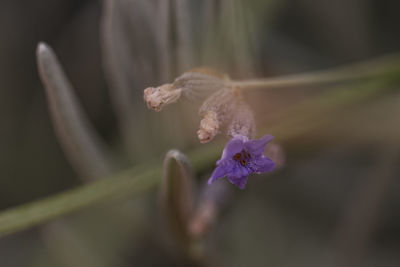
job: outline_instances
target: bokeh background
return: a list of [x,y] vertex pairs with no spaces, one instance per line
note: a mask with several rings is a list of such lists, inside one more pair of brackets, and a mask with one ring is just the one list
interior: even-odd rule
[[[182,72],[197,65],[214,67],[238,79],[318,70],[400,51],[400,2],[371,0],[316,0],[186,1],[188,8],[183,15],[172,7],[183,1],[171,1],[169,43],[163,43],[153,32],[164,35],[161,15],[162,1],[113,1],[39,0],[35,1],[1,0],[0,5],[0,30],[3,34],[0,43],[0,206],[2,210],[79,186],[82,182],[67,160],[54,133],[46,101],[45,91],[38,75],[35,54],[37,43],[43,40],[53,48],[71,81],[85,111],[99,134],[116,154],[124,155],[126,167],[150,159],[161,160],[168,149],[176,147],[185,151],[198,146],[195,134],[199,118],[193,116],[177,117],[183,110],[195,115],[197,103],[186,103],[166,110],[165,114],[154,114],[147,110],[141,96],[143,88],[171,81]],[[210,234],[209,246],[217,256],[218,266],[400,266],[399,158],[393,133],[399,132],[400,101],[398,94],[368,103],[350,112],[342,124],[336,120],[332,127],[311,135],[299,136],[283,143],[287,159],[285,167],[275,174],[253,178],[244,192],[237,191]],[[170,254],[160,236],[157,222],[156,191],[141,197],[99,205],[65,217],[65,221],[20,232],[0,239],[0,266],[169,266],[186,265]],[[110,2],[115,2],[113,13],[117,21],[111,30],[119,55],[125,56],[123,81],[129,88],[132,103],[131,118],[119,119],[110,92],[116,85],[109,70],[102,31],[102,16]],[[261,122],[264,113],[274,114],[275,108],[289,107],[296,98],[307,98],[306,88],[299,88],[302,94],[287,92],[270,97],[279,101],[269,101],[264,94],[253,93],[248,96]],[[106,213],[115,206],[128,208],[133,214],[118,220]],[[184,25],[191,36],[186,43],[177,37],[179,25]],[[382,130],[370,138],[358,138],[377,126]],[[142,128],[120,127],[124,120]],[[356,121],[367,127],[356,130],[352,123]],[[258,126],[263,129],[269,125]]]

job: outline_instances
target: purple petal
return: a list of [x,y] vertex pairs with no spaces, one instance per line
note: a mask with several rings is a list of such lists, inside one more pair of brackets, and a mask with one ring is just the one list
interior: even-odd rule
[[272,160],[265,156],[261,156],[253,160],[252,163],[254,167],[254,171],[257,173],[263,173],[273,171],[275,167],[275,163]]
[[245,142],[244,147],[251,155],[258,156],[263,154],[265,147],[274,137],[270,135],[265,135],[258,140],[252,140]]
[[237,186],[241,189],[243,190],[244,189],[247,182],[247,180],[248,176],[239,177],[239,178],[228,176],[228,180],[233,184]]
[[229,159],[233,157],[236,153],[240,153],[243,150],[244,144],[248,139],[246,137],[242,136],[237,136],[229,141],[225,147],[222,154],[221,161],[229,158]]
[[234,165],[237,165],[232,161],[234,160],[226,160],[224,161],[218,161],[220,162],[213,172],[208,182],[209,185],[213,183],[216,180],[224,177],[231,173],[234,167]]
[[244,176],[248,176],[248,175],[253,172],[248,168],[243,166],[242,165],[235,162],[237,164],[235,164],[230,172],[230,177],[234,177],[239,178]]

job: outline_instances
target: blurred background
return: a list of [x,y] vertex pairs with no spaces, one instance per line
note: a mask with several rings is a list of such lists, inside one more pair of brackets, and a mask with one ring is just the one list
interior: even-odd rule
[[[0,43],[0,206],[2,210],[76,187],[83,183],[64,155],[53,129],[46,100],[45,90],[39,78],[35,57],[37,42],[44,41],[53,48],[65,70],[83,107],[95,129],[126,167],[151,159],[161,161],[167,149],[176,148],[186,151],[199,146],[196,139],[198,103],[181,103],[157,114],[147,109],[142,99],[143,89],[171,81],[186,70],[196,66],[209,66],[230,74],[235,79],[262,77],[323,69],[400,51],[400,2],[393,0],[289,0],[238,0],[172,1],[116,0],[112,1],[42,0],[32,1],[2,0],[0,4],[0,30],[3,34]],[[399,137],[400,96],[398,92],[380,97],[341,113],[342,117],[311,133],[295,135],[282,141],[287,160],[284,168],[268,176],[258,176],[250,180],[245,191],[237,191],[211,231],[208,246],[220,266],[400,266],[400,228]],[[176,255],[172,255],[160,237],[157,221],[156,191],[132,199],[103,204],[68,215],[59,221],[0,238],[0,266],[186,266]],[[270,95],[253,91],[246,96],[255,110],[259,129],[269,129],[268,120],[273,120],[277,110],[282,111],[312,94],[316,94],[326,88],[287,89]],[[125,217],[109,216],[115,205],[131,212]],[[112,91],[122,87],[126,97],[118,97]]]

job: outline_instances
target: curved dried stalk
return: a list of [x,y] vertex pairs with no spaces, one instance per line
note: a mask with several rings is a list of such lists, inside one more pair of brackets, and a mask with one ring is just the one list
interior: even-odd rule
[[107,157],[105,146],[91,125],[76,96],[71,85],[51,48],[43,43],[39,43],[37,50],[37,60],[40,76],[46,90],[50,111],[53,121],[55,130],[59,140],[69,160],[79,174],[85,179],[95,179],[110,174],[112,168],[110,162]]

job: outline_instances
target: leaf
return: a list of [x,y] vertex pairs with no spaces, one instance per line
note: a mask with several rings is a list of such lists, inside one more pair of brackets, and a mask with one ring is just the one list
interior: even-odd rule
[[76,170],[83,178],[90,179],[95,179],[110,174],[111,169],[111,165],[107,157],[107,153],[101,140],[90,123],[74,92],[71,84],[66,76],[55,55],[51,48],[44,43],[39,43],[37,47],[37,61],[40,77],[45,87],[50,111],[57,136],[70,162]]
[[170,150],[167,154],[164,160],[163,171],[161,186],[160,197],[162,212],[166,216],[173,235],[180,244],[187,247],[189,241],[188,232],[188,223],[193,210],[194,199],[193,184],[193,172],[188,159],[184,154],[176,150]]

